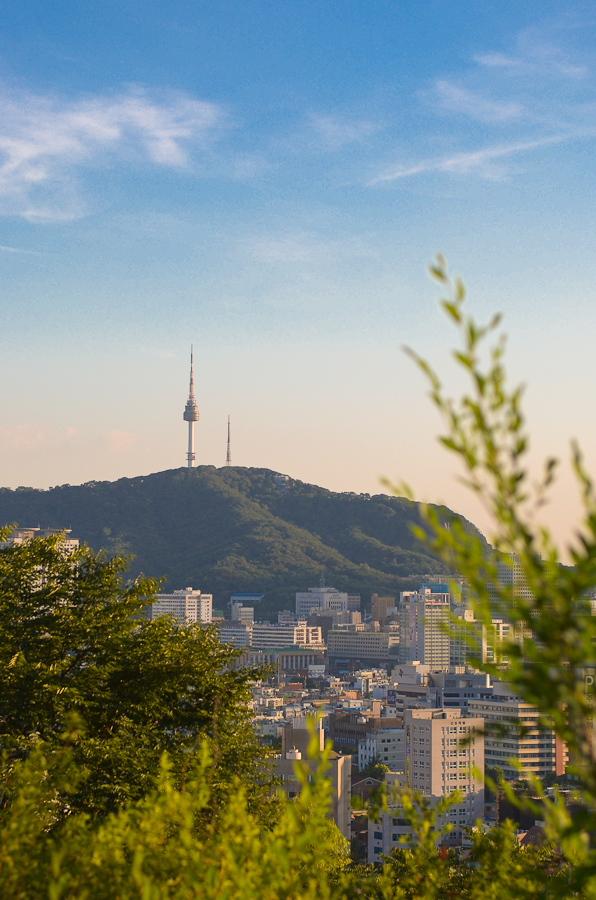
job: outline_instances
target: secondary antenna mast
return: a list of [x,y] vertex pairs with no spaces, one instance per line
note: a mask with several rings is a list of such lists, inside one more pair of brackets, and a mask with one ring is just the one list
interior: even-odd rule
[[228,415],[228,424],[227,445],[226,466],[232,466],[231,449],[231,440],[230,419],[230,415]]

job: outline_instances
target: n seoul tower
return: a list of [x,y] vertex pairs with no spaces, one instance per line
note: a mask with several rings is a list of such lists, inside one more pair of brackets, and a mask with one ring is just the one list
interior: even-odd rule
[[193,361],[193,349],[191,345],[190,383],[189,388],[189,397],[186,404],[183,416],[184,421],[188,421],[188,440],[187,467],[190,468],[194,466],[195,455],[194,448],[194,423],[199,420],[199,413],[195,399],[194,394]]

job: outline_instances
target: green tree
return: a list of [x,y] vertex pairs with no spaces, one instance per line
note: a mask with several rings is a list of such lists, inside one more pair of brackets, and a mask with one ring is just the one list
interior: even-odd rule
[[[573,566],[560,566],[561,555],[548,529],[539,523],[538,515],[555,477],[557,460],[547,459],[542,478],[533,486],[526,462],[529,441],[521,405],[522,388],[508,388],[504,364],[505,338],[501,333],[485,354],[484,341],[497,331],[501,318],[497,315],[486,325],[479,325],[465,310],[465,287],[460,278],[450,279],[444,259],[439,255],[430,272],[448,293],[440,305],[461,334],[462,346],[452,356],[471,381],[471,391],[456,401],[447,395],[437,374],[425,360],[411,353],[429,381],[431,398],[442,414],[446,429],[439,441],[463,463],[465,483],[481,501],[491,518],[492,530],[488,537],[495,551],[487,555],[486,546],[454,519],[447,522],[428,506],[424,515],[426,527],[415,529],[422,542],[466,579],[476,617],[486,624],[489,635],[491,618],[497,615],[512,623],[511,636],[495,649],[496,658],[508,660],[506,676],[525,700],[538,708],[542,727],[552,727],[567,745],[578,784],[577,800],[583,810],[571,817],[559,797],[545,798],[538,780],[529,778],[532,793],[541,798],[541,818],[546,817],[548,834],[553,846],[559,845],[569,880],[557,896],[596,896],[596,852],[590,836],[596,833],[596,745],[593,727],[594,673],[596,666],[596,617],[592,616],[588,598],[596,587],[596,496],[577,445],[572,444],[572,463],[584,505],[584,516],[570,549]],[[519,566],[529,593],[499,577],[499,565]],[[474,663],[482,670],[502,678],[502,665],[482,663],[478,658]]]
[[234,665],[239,652],[219,642],[213,630],[194,626],[183,628],[166,616],[151,622],[145,614],[159,583],[145,578],[123,583],[126,559],[95,554],[85,547],[68,556],[59,535],[4,547],[0,553],[0,740],[14,758],[28,751],[35,742],[42,742],[47,754],[62,746],[62,735],[76,723],[73,760],[84,774],[69,801],[71,807],[97,813],[116,808],[125,801],[138,799],[154,787],[161,756],[166,750],[174,773],[181,779],[203,737],[212,742],[214,784],[221,788],[236,775],[256,796],[262,794],[264,751],[252,730],[247,702],[251,695],[251,682],[261,672]]

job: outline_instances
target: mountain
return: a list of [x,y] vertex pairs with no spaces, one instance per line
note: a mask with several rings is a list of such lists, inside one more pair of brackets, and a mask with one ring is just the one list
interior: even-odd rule
[[[373,591],[394,596],[444,572],[444,564],[422,549],[410,530],[412,523],[420,524],[419,505],[400,497],[334,492],[293,479],[284,482],[269,469],[201,466],[165,471],[142,477],[39,490],[34,488],[0,489],[0,524],[16,523],[20,526],[65,527],[96,550],[133,555],[131,573],[166,577],[169,591],[191,585],[214,594],[214,608],[224,608],[232,591],[256,591],[266,593],[258,616],[274,614],[278,609],[294,607],[294,592],[318,584],[321,576],[338,589],[362,594],[367,604]],[[474,525],[461,518],[466,528],[476,533]],[[454,514],[444,509],[446,518]]]

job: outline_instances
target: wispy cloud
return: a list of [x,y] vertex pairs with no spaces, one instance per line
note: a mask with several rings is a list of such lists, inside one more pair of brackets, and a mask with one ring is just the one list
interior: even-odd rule
[[40,255],[38,251],[34,251],[25,249],[18,248],[2,245],[0,245],[0,252],[15,254]]
[[331,263],[347,258],[376,256],[376,250],[360,237],[341,239],[330,239],[320,235],[305,232],[281,237],[261,236],[242,241],[242,248],[253,261],[272,265],[292,263],[299,263],[315,265]]
[[[583,60],[557,46],[539,29],[528,29],[516,36],[513,47],[477,54],[457,78],[440,78],[427,90],[418,95],[427,106],[441,115],[434,120],[434,132],[428,138],[435,146],[439,141],[452,148],[448,154],[429,157],[428,151],[412,161],[403,160],[380,171],[368,181],[368,185],[378,185],[433,172],[498,180],[521,171],[514,159],[522,154],[528,155],[551,145],[593,138],[596,134],[596,100],[593,81]],[[481,123],[485,123],[484,147],[478,148]]]
[[521,103],[514,101],[497,101],[486,98],[479,93],[464,88],[443,80],[438,80],[435,85],[435,93],[440,103],[445,109],[463,114],[482,121],[500,123],[518,119],[525,109]]
[[484,67],[520,76],[519,74],[562,77],[577,80],[587,78],[590,73],[589,67],[583,63],[573,59],[570,54],[547,39],[541,29],[529,28],[517,34],[514,51],[510,53],[490,52],[477,54],[474,58],[477,63]]
[[363,120],[350,120],[332,115],[313,114],[308,117],[309,126],[315,134],[319,142],[325,149],[336,150],[348,144],[362,140],[378,130],[378,125],[371,121]]
[[373,185],[395,181],[399,179],[411,177],[422,173],[434,171],[463,175],[473,173],[492,180],[500,179],[506,175],[506,169],[494,166],[494,161],[517,154],[531,151],[536,149],[568,140],[568,136],[556,135],[535,140],[507,144],[484,148],[476,151],[464,152],[439,158],[425,160],[410,166],[399,166],[383,173],[371,180],[368,184]]
[[77,180],[81,168],[118,160],[182,169],[190,167],[192,149],[206,147],[211,136],[224,119],[223,110],[215,104],[197,100],[181,93],[168,93],[155,100],[143,89],[132,88],[118,95],[65,99],[55,96],[0,90],[0,211],[20,215],[31,221],[57,220],[74,218],[82,214],[83,204]]

